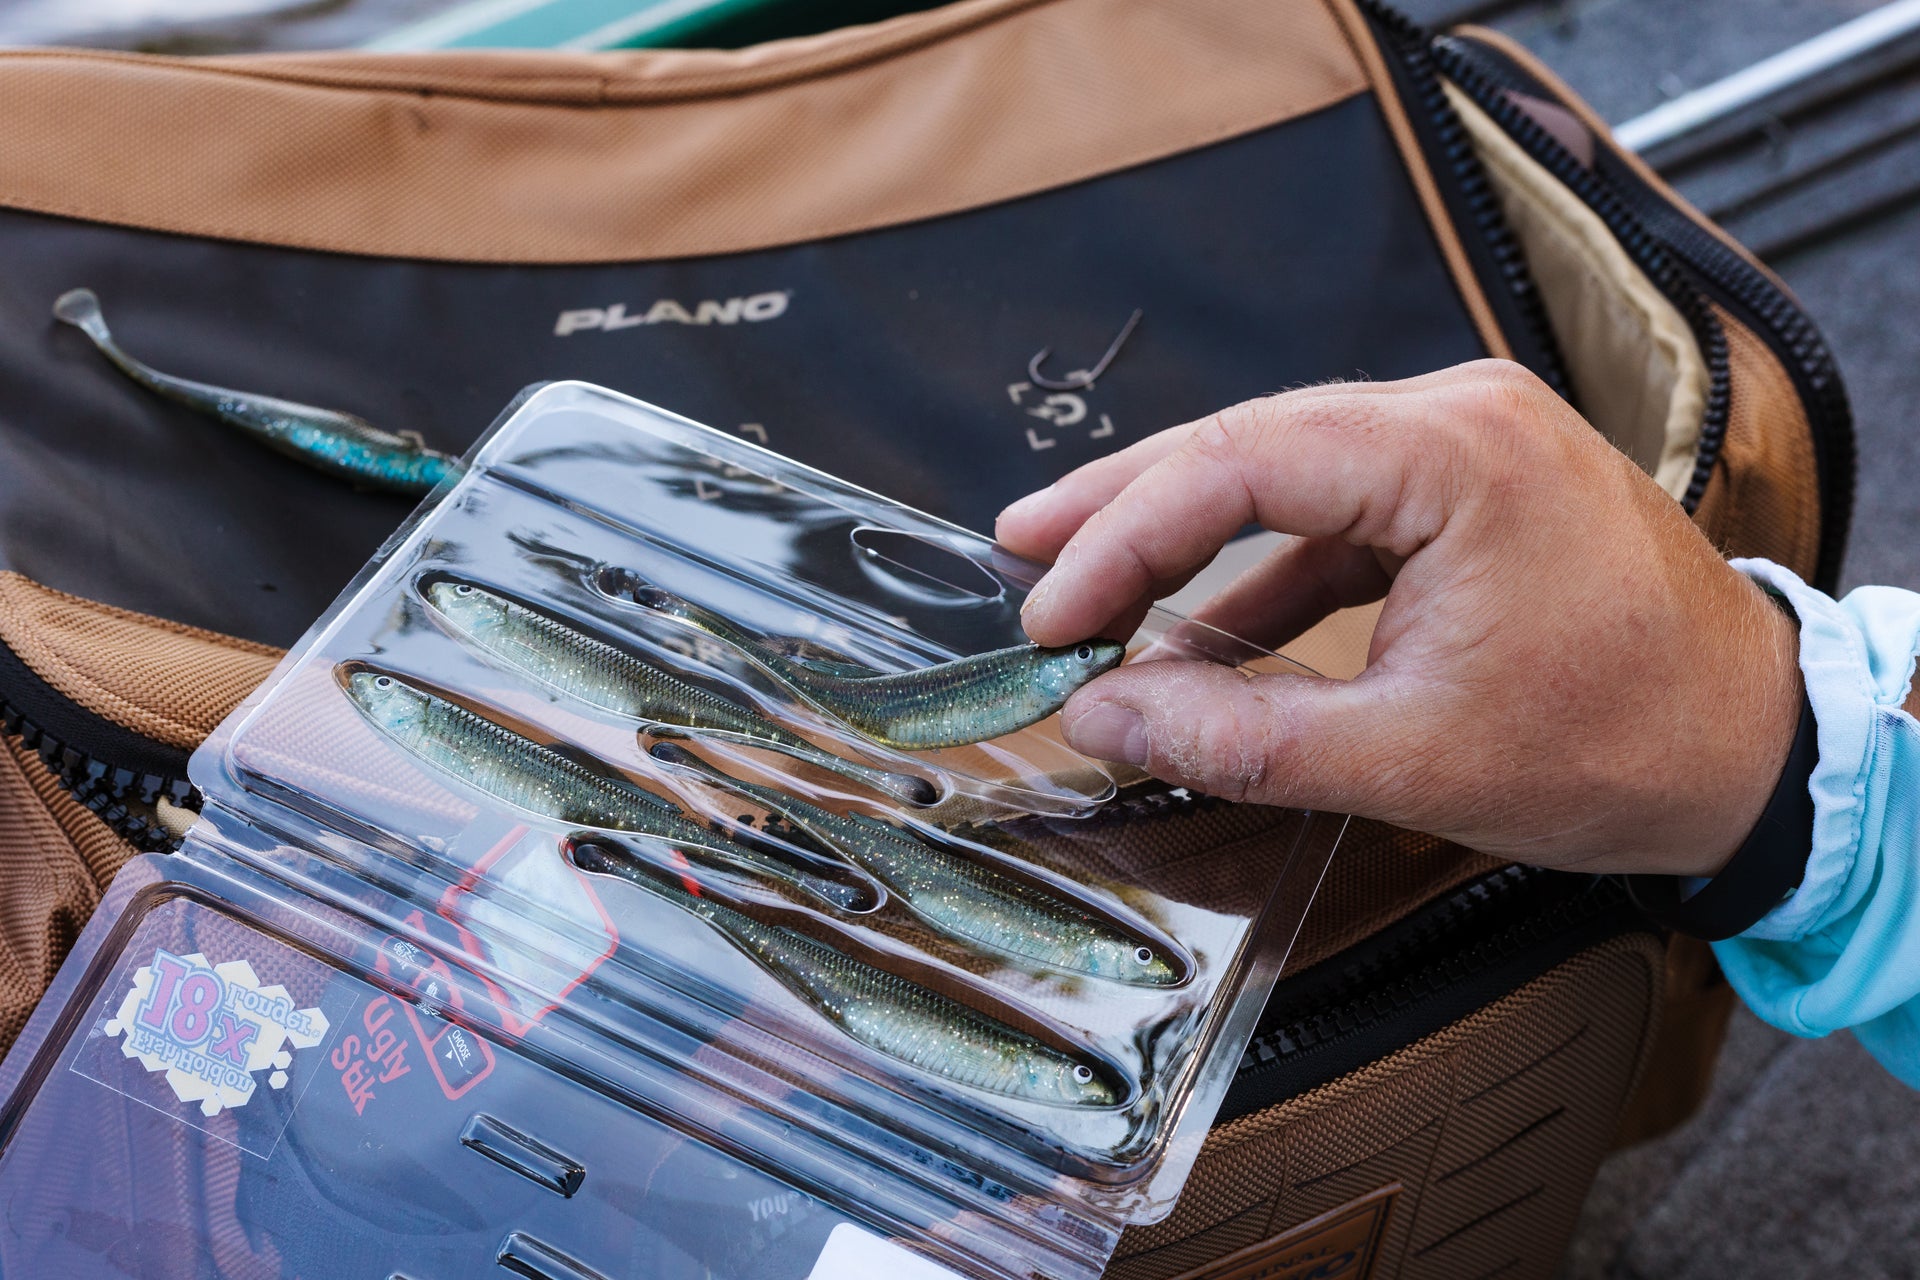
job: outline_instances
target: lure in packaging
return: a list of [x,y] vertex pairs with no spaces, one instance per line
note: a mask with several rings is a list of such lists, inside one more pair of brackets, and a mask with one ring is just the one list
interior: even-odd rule
[[1133,654],[1280,669],[1277,657],[1156,610],[1138,634],[1042,650],[1019,631],[1019,606],[1038,572],[976,536],[645,404],[576,383],[529,391],[191,762],[203,812],[177,856],[141,859],[123,876],[4,1069],[0,1186],[36,1225],[0,1241],[0,1270],[79,1275],[103,1258],[135,1275],[474,1276],[738,1278],[877,1273],[1097,1277],[1123,1228],[1169,1211],[1339,829],[1298,811],[1220,804],[1078,756],[1052,726],[1068,696]]

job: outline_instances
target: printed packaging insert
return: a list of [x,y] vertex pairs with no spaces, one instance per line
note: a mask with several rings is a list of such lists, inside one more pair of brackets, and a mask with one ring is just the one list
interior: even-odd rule
[[[526,392],[261,686],[191,760],[204,811],[176,857],[144,859],[123,877],[6,1066],[7,1136],[0,1183],[21,1184],[23,1143],[58,1116],[89,1109],[124,1162],[125,1201],[92,1209],[128,1231],[155,1169],[178,1168],[169,1228],[202,1255],[244,1257],[259,1274],[362,1274],[366,1263],[295,1261],[309,1235],[373,1228],[351,1247],[416,1233],[445,1239],[447,1255],[395,1245],[373,1265],[413,1279],[469,1273],[482,1256],[527,1275],[775,1275],[753,1244],[804,1204],[806,1259],[902,1246],[957,1272],[987,1277],[1098,1275],[1123,1228],[1170,1210],[1338,836],[1338,820],[1193,796],[1072,752],[1050,711],[1123,655],[1117,637],[1041,653],[1025,643],[1018,608],[1040,571],[963,530],[653,407],[582,383]],[[1125,643],[1126,661],[1197,659],[1279,671],[1285,660],[1157,609]],[[680,1237],[723,1202],[741,1229],[700,1249]],[[312,1213],[262,1189],[311,1182]],[[174,1164],[134,1154],[157,1142]]]

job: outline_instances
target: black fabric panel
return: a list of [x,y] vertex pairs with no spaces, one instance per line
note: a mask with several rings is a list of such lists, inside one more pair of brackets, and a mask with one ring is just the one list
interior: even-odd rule
[[[187,751],[154,741],[79,707],[39,677],[6,645],[0,642],[0,699],[12,715],[21,717],[66,747],[133,773],[173,779],[186,777]],[[29,745],[41,749],[44,743],[30,740]]]
[[[94,599],[280,645],[296,639],[410,508],[408,500],[355,491],[130,384],[48,309],[66,288],[94,287],[117,335],[131,352],[172,373],[347,410],[459,452],[525,383],[574,377],[605,384],[729,431],[757,423],[772,448],[982,531],[1002,505],[1102,453],[1235,401],[1321,378],[1399,378],[1484,354],[1374,102],[1364,96],[1254,135],[1081,184],[962,215],[796,247],[690,261],[558,267],[470,266],[363,258],[190,239],[7,212],[0,222],[0,566]],[[778,318],[701,326],[664,323],[555,335],[559,312],[623,304],[630,317],[667,298],[685,306],[780,291],[788,298]],[[1137,306],[1145,320],[1069,426],[1030,415],[1040,393],[1013,394],[1034,351],[1052,345],[1054,374],[1090,364]]]

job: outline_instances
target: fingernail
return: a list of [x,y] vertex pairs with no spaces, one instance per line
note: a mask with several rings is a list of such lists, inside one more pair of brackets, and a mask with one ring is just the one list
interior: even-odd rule
[[1046,487],[1025,496],[1008,505],[1001,513],[1001,518],[1018,517],[1028,514],[1044,504],[1053,492],[1056,486],[1050,484]]
[[1101,703],[1078,717],[1066,728],[1066,735],[1071,745],[1084,754],[1105,760],[1121,762],[1137,767],[1144,767],[1147,761],[1147,739],[1143,717],[1130,707],[1114,703]]

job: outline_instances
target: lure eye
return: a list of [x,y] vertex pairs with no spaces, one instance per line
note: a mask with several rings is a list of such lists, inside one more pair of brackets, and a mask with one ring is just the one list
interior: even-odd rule
[[1149,947],[1141,946],[1134,953],[1135,962],[1144,967],[1150,965],[1154,959],[1154,953]]
[[1084,1064],[1076,1064],[1071,1072],[1076,1082],[1084,1085],[1092,1082],[1094,1078],[1094,1073],[1092,1069]]
[[471,584],[462,583],[456,585],[454,589],[456,595],[467,596],[472,595],[475,589]]
[[1089,644],[1082,644],[1075,649],[1075,658],[1084,663],[1091,662],[1095,656],[1093,647]]
[[392,687],[394,683],[393,678],[383,675],[375,678],[374,683],[375,687],[382,689],[387,689]]

